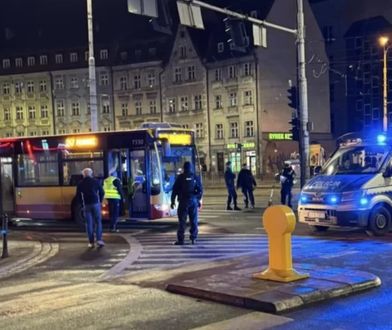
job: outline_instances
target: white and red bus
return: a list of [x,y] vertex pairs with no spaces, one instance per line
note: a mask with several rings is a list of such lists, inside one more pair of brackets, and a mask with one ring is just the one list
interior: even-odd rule
[[[195,172],[199,171],[194,132],[190,130],[174,127],[165,123],[158,124],[146,124],[140,129],[112,132],[86,133],[66,135],[12,138],[0,139],[0,148],[2,208],[13,219],[73,219],[80,221],[80,206],[75,198],[76,186],[81,178],[81,169],[88,167],[93,169],[95,177],[102,180],[115,170],[122,181],[126,196],[132,195],[126,203],[126,217],[133,218],[155,219],[170,216],[170,197],[175,178],[185,161],[190,161]],[[106,210],[104,206],[103,211],[105,216]]]

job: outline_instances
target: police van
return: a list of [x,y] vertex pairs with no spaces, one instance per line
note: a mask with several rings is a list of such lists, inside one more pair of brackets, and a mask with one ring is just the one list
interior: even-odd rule
[[303,188],[299,197],[298,211],[299,221],[314,227],[316,231],[324,231],[331,227],[362,227],[380,237],[390,230],[392,218],[392,140],[385,135],[381,134],[372,139],[364,139],[359,137],[347,136],[341,140],[340,146],[332,155],[322,168],[316,169],[316,176],[309,180]]

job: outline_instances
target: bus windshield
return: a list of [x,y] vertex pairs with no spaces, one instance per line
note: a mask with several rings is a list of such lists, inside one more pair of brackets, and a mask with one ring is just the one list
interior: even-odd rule
[[367,145],[363,146],[356,146],[339,149],[325,165],[322,170],[321,174],[328,175],[351,174],[373,174],[379,172],[379,171],[389,152],[387,147],[380,145]]

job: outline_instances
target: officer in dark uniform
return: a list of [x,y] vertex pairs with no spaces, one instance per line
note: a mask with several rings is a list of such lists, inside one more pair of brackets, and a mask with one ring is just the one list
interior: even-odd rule
[[231,206],[231,202],[233,199],[234,209],[235,210],[241,210],[237,205],[237,195],[235,185],[235,180],[236,176],[233,172],[231,168],[231,163],[229,160],[226,164],[226,169],[224,174],[226,186],[228,194],[228,197],[226,210],[234,210]]
[[292,207],[291,201],[292,197],[292,188],[294,184],[294,181],[295,173],[291,166],[289,164],[285,163],[283,170],[282,170],[280,175],[281,189],[281,205],[285,205],[287,199],[287,204],[291,209]]
[[171,199],[171,209],[175,208],[175,202],[177,197],[179,202],[177,213],[178,213],[179,226],[177,233],[177,240],[174,245],[184,245],[184,232],[185,234],[187,216],[189,216],[190,222],[190,239],[193,245],[195,244],[198,233],[198,209],[203,192],[202,186],[199,178],[192,172],[191,163],[187,161],[183,166],[183,173],[178,176],[174,184]]

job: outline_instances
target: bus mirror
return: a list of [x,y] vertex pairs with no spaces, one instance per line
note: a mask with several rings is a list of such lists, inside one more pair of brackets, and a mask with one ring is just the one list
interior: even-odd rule
[[321,173],[322,167],[320,166],[316,166],[314,169],[314,175],[319,175]]

